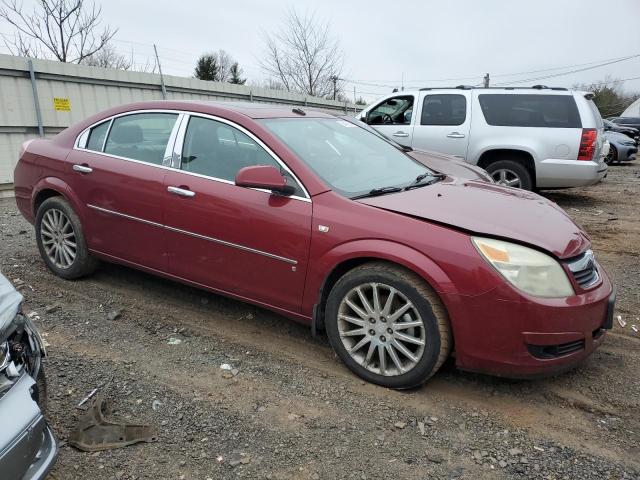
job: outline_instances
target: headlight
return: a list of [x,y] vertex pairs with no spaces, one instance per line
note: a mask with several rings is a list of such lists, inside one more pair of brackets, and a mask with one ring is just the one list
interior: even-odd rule
[[565,297],[572,296],[574,292],[565,272],[559,263],[551,257],[536,250],[516,244],[494,239],[477,237],[472,237],[472,241],[482,256],[508,281],[517,288],[533,296],[546,297]]

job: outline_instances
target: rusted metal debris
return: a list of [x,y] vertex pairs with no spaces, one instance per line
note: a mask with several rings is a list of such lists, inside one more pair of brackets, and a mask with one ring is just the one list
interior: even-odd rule
[[110,403],[104,400],[103,394],[99,393],[93,400],[90,406],[80,419],[77,428],[69,438],[69,444],[83,451],[92,452],[125,447],[140,442],[157,442],[157,434],[151,426],[147,425],[116,422],[106,419],[105,415],[111,415]]

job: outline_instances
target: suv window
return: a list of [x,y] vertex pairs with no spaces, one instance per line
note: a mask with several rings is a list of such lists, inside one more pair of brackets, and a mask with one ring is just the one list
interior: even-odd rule
[[386,100],[370,111],[367,115],[366,123],[373,125],[395,124],[396,125],[410,125],[413,111],[414,100],[414,96],[398,96]]
[[102,152],[104,144],[104,140],[110,125],[110,120],[92,128],[89,134],[89,137],[85,148],[93,151]]
[[123,157],[158,165],[162,165],[167,144],[178,114],[166,113],[142,113],[123,116],[115,118],[107,140],[104,152]]
[[466,96],[458,94],[437,94],[425,96],[423,103],[421,115],[421,125],[442,125],[455,126],[463,124],[466,118]]
[[302,189],[288,172],[265,150],[250,137],[236,128],[225,123],[210,119],[192,116],[189,121],[184,140],[181,163],[181,170],[199,174],[218,179],[234,182],[237,172],[244,167],[258,165],[270,165],[278,168],[285,178],[288,184],[297,187],[294,195],[304,196]]
[[500,126],[535,127],[562,128],[581,128],[582,126],[579,113],[573,97],[569,95],[504,94],[480,94],[478,98],[484,117],[489,125]]

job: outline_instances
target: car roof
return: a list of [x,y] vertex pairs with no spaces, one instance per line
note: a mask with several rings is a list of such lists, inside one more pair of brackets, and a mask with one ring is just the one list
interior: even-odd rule
[[148,108],[151,109],[163,108],[189,111],[194,109],[199,112],[206,113],[207,107],[211,107],[211,113],[216,114],[221,109],[238,113],[254,119],[273,118],[299,118],[303,117],[326,118],[335,118],[335,116],[315,109],[297,105],[286,106],[273,104],[249,102],[244,102],[193,100],[163,100],[165,101],[138,102],[134,104],[123,106],[123,112],[127,110],[127,107],[137,110]]

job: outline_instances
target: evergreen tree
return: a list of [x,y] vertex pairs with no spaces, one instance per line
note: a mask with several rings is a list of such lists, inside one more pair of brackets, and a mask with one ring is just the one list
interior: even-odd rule
[[246,78],[241,78],[243,71],[239,66],[238,62],[234,62],[230,68],[230,76],[229,83],[236,84],[244,85],[247,80]]
[[194,74],[195,78],[202,80],[213,81],[219,81],[219,67],[217,58],[216,54],[204,54],[198,59]]

